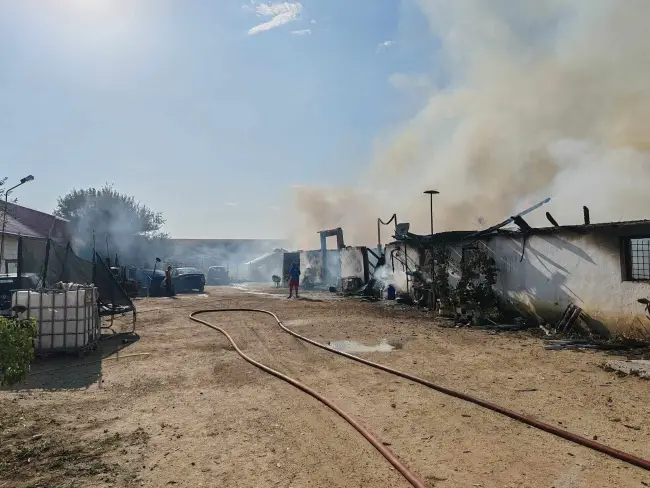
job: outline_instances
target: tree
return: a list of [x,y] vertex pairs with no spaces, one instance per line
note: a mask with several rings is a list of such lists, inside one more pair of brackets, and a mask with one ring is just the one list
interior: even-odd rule
[[162,215],[141,204],[132,197],[118,192],[111,185],[107,184],[98,189],[92,188],[80,190],[74,189],[66,195],[58,199],[54,214],[70,221],[70,230],[82,255],[92,246],[94,238],[97,251],[106,256],[114,257],[115,253],[120,255],[120,264],[132,264],[141,265],[144,261],[151,260],[152,255],[161,252],[160,247],[169,236],[161,230],[165,221]]
[[[4,203],[5,193],[7,189],[6,187],[6,183],[8,179],[8,177],[0,177],[0,200],[1,198]],[[18,202],[17,201],[17,199],[9,199],[8,201],[12,203]]]

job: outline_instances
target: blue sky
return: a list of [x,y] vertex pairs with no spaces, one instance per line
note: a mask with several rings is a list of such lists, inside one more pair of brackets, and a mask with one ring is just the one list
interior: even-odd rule
[[[435,60],[435,42],[414,0],[309,0],[262,4],[248,1],[154,0],[0,0],[0,172],[13,182],[30,173],[36,180],[13,194],[21,204],[47,211],[53,210],[57,198],[72,189],[113,183],[118,191],[130,194],[167,218],[166,230],[175,238],[283,237],[292,185],[348,185],[360,178],[377,142],[418,111],[424,94],[395,87],[405,75],[427,74]],[[256,27],[269,21],[268,29]]]

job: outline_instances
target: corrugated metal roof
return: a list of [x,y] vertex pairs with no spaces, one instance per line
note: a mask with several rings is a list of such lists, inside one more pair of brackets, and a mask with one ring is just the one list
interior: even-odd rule
[[[7,203],[7,219],[5,225],[5,231],[7,235],[16,235],[29,237],[46,238],[49,236],[56,238],[62,238],[67,237],[67,220],[42,212],[15,204],[11,203]],[[4,208],[4,202],[0,211],[0,219],[1,221]]]
[[[39,234],[35,231],[29,227],[25,225],[13,217],[9,215],[7,215],[6,223],[4,223],[5,233],[6,235],[10,235],[41,238],[46,237]],[[0,232],[2,228],[2,224],[0,224]],[[1,212],[0,214],[0,220],[2,220]]]

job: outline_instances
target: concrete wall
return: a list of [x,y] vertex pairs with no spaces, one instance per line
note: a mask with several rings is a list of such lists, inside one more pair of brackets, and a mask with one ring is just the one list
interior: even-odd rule
[[597,330],[636,335],[643,323],[650,330],[650,322],[645,318],[643,306],[637,302],[637,298],[650,298],[650,283],[623,281],[621,266],[621,245],[618,237],[605,233],[580,235],[566,231],[562,233],[538,234],[527,239],[524,250],[522,237],[499,236],[486,243],[493,252],[500,271],[498,278],[497,289],[510,302],[550,321],[556,321],[571,301],[585,311],[589,325]]
[[327,250],[326,255],[326,283],[330,285],[336,285],[337,281],[340,276],[341,271],[340,254],[340,250]]
[[307,275],[309,267],[311,270],[309,272],[315,283],[320,283],[323,281],[322,270],[322,254],[320,250],[315,250],[311,251],[300,251],[300,260],[301,282]]
[[[0,263],[0,274],[5,273],[5,260],[13,260],[17,259],[18,255],[18,237],[11,235],[5,235],[4,242],[4,248],[3,259]],[[13,273],[17,272],[16,265],[10,263],[8,266],[9,273]]]
[[364,265],[364,253],[362,249],[353,247],[340,250],[341,278],[349,278],[356,277],[365,280]]

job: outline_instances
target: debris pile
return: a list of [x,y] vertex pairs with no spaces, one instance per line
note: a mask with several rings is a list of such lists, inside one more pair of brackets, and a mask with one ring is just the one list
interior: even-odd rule
[[617,360],[613,361],[607,361],[604,366],[606,370],[616,372],[622,376],[637,376],[643,379],[650,380],[650,360],[632,360],[630,361]]

